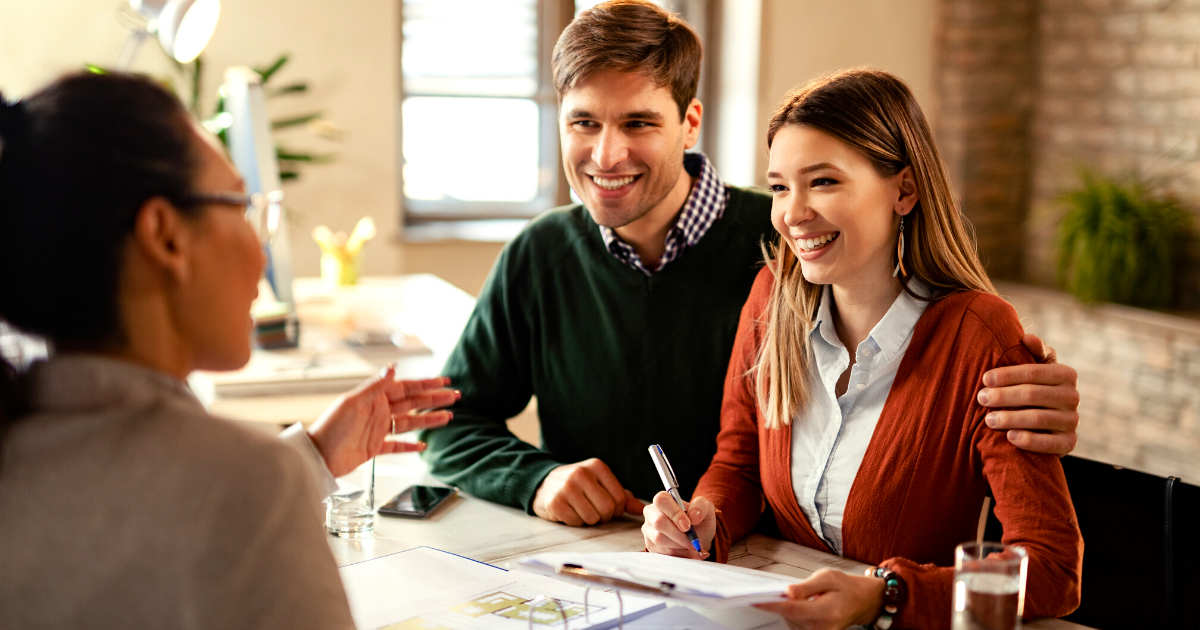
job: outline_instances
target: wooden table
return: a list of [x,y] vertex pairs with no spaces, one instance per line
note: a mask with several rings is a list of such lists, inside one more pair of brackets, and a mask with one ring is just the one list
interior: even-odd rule
[[[601,526],[574,528],[527,515],[523,512],[461,494],[424,521],[377,516],[375,537],[364,541],[328,540],[340,566],[420,546],[429,546],[499,566],[529,554],[550,551],[642,551],[641,517],[624,516]],[[437,374],[455,344],[473,309],[475,299],[434,275],[363,278],[357,287],[333,289],[314,278],[297,279],[295,289],[303,335],[336,339],[336,328],[347,325],[376,327],[388,324],[380,320],[382,312],[419,336],[431,352],[413,355],[389,347],[362,349],[359,354],[379,367],[395,361],[402,377],[419,378]],[[859,575],[867,565],[813,549],[756,534],[732,546],[729,565],[802,579],[824,567]],[[236,419],[278,425],[313,421],[334,400],[335,393],[297,396],[219,399],[211,406],[214,414]],[[377,461],[377,505],[414,483],[442,485],[430,476],[422,460],[414,454],[381,456]],[[1058,620],[1039,620],[1025,626],[1042,630],[1060,630],[1084,627]],[[753,609],[734,609],[739,622],[751,617],[771,621],[774,617]],[[729,616],[717,620],[734,626]]]
[[[548,522],[517,509],[500,506],[461,493],[425,521],[377,516],[375,537],[365,541],[346,541],[329,537],[330,546],[340,566],[362,561],[418,546],[429,546],[502,567],[521,557],[536,553],[556,551],[589,552],[610,551],[642,551],[641,517],[623,516],[603,525],[587,527],[572,527]],[[859,576],[868,565],[790,542],[755,534],[731,547],[729,565],[803,579],[823,568],[832,568]],[[414,453],[378,457],[376,473],[377,502],[381,503],[411,484],[443,485],[430,476],[422,460]],[[771,617],[755,609],[735,609],[712,614],[718,620],[733,626],[732,620],[752,616],[757,620],[771,621]],[[1040,630],[1063,630],[1085,627],[1056,619],[1041,619],[1023,626]],[[760,623],[742,627],[761,627]]]

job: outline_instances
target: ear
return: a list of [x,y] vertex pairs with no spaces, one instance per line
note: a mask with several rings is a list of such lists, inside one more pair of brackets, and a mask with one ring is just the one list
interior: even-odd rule
[[685,150],[694,147],[698,142],[703,113],[703,105],[698,99],[693,98],[684,113],[683,122],[684,130]]
[[919,192],[913,171],[912,166],[907,166],[894,176],[894,181],[897,187],[898,194],[894,206],[894,210],[897,215],[904,216],[911,212],[919,200]]
[[151,266],[160,270],[178,282],[185,281],[189,274],[189,261],[191,238],[191,227],[175,206],[164,197],[155,197],[146,201],[139,210],[135,220],[133,239],[136,251],[149,262]]

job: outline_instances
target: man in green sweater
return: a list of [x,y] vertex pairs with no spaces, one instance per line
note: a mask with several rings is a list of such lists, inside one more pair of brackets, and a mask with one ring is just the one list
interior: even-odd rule
[[[560,99],[560,133],[565,174],[583,203],[553,210],[532,221],[501,253],[479,297],[476,308],[444,371],[463,394],[451,424],[421,434],[432,473],[474,495],[572,525],[595,524],[626,512],[641,513],[641,502],[663,489],[646,448],[659,443],[670,457],[684,496],[689,496],[715,453],[724,380],[741,309],[761,264],[761,241],[773,237],[768,195],[724,185],[704,155],[684,153],[698,141],[703,108],[695,96],[702,52],[698,38],[684,22],[647,1],[616,0],[582,13],[562,33],[553,53],[554,82]],[[1054,363],[1051,350],[1047,364],[992,372],[980,402],[993,407],[1044,407],[1026,411],[999,411],[988,424],[1006,430],[1016,445],[1046,452],[1066,452],[1074,448],[1077,401],[1074,369]],[[514,437],[505,421],[520,413],[536,394],[543,442],[540,449]],[[1041,354],[1041,341],[1031,338],[1035,354]]]

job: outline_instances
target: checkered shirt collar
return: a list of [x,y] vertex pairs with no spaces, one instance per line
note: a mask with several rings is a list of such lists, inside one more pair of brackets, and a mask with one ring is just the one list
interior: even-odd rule
[[677,258],[688,248],[695,246],[714,223],[722,216],[728,202],[728,192],[708,159],[702,153],[692,153],[684,155],[684,168],[697,179],[675,224],[666,236],[666,249],[656,269],[647,269],[632,246],[622,240],[612,228],[600,226],[601,235],[609,252],[620,261],[648,276],[660,270]]

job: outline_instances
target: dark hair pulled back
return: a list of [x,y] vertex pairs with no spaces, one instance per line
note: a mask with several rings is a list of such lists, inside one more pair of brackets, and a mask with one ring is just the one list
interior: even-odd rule
[[[110,347],[123,343],[117,297],[122,253],[139,209],[150,198],[163,196],[185,210],[182,201],[191,188],[199,162],[189,115],[177,98],[153,80],[137,75],[77,73],[60,78],[22,102],[6,103],[0,96],[0,318],[22,331],[45,337],[55,346]],[[0,425],[13,409],[13,377],[10,365],[0,365]]]

